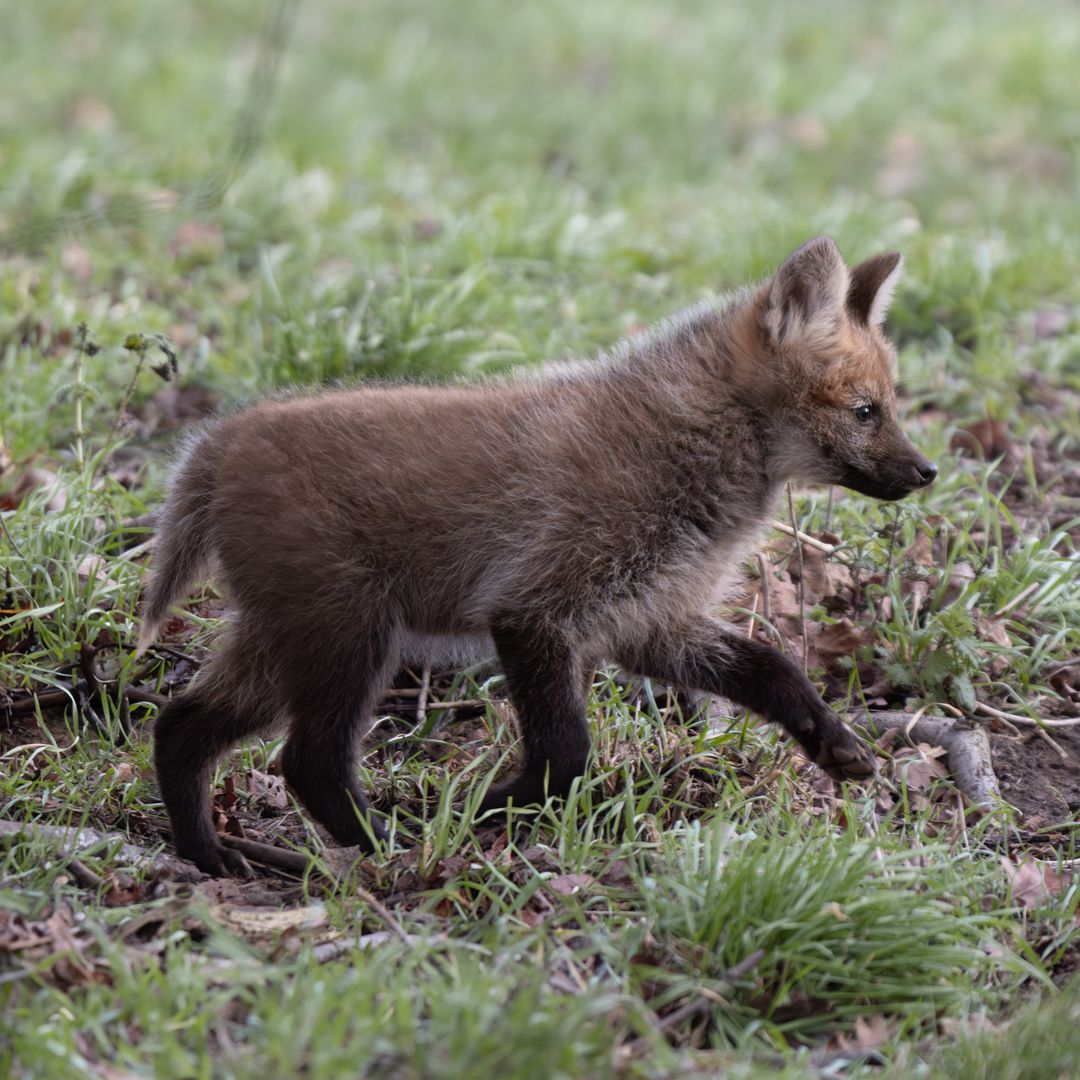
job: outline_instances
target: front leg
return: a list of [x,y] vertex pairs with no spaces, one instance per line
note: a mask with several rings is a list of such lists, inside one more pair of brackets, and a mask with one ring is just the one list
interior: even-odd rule
[[585,772],[590,748],[590,738],[586,716],[587,695],[585,667],[573,648],[558,633],[506,623],[492,626],[492,633],[524,744],[524,761],[518,775],[490,790],[480,807],[481,811],[504,807],[511,799],[516,806],[542,803],[547,795],[566,796],[574,779]]
[[646,642],[624,649],[617,662],[629,670],[665,682],[722,696],[784,727],[802,745],[809,757],[837,780],[862,780],[875,774],[877,765],[870,749],[824,702],[802,670],[775,649],[746,639],[713,620],[700,617],[679,626],[657,630]]

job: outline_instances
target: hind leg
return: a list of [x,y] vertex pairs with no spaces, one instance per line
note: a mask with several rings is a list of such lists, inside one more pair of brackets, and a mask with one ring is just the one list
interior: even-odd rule
[[379,628],[362,632],[348,645],[336,649],[323,643],[318,663],[292,663],[280,685],[292,720],[282,762],[285,779],[313,816],[343,845],[372,850],[371,836],[386,839],[386,828],[372,815],[370,805],[357,780],[356,763],[359,742],[371,726],[372,714],[379,693],[390,682],[400,656],[389,631]]
[[590,737],[586,715],[587,696],[585,671],[588,667],[567,643],[554,635],[509,626],[493,627],[493,635],[522,736],[525,754],[522,767],[517,776],[490,790],[481,804],[480,811],[503,807],[512,800],[515,806],[542,803],[547,795],[562,796],[568,794],[573,780],[585,772],[590,750]]
[[224,752],[238,740],[270,727],[280,709],[276,695],[241,627],[237,626],[214,652],[194,683],[161,707],[155,725],[154,757],[159,789],[169,817],[177,853],[210,875],[250,876],[250,868],[240,854],[225,848],[217,837],[210,809],[210,784],[212,767]]

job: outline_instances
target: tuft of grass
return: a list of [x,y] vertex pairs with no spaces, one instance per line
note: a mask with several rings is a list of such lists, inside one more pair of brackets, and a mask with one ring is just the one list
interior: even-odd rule
[[917,859],[905,847],[887,849],[880,838],[837,835],[822,824],[800,829],[793,821],[763,823],[762,831],[740,833],[724,821],[695,822],[663,835],[659,853],[639,881],[650,935],[657,940],[660,958],[638,974],[662,986],[661,1002],[701,993],[724,1006],[709,1013],[715,1042],[735,1046],[755,1034],[783,1047],[789,1039],[809,1039],[857,1017],[887,1017],[910,1039],[933,1030],[938,1019],[972,1001],[977,986],[1005,973],[1038,974],[1028,961],[988,945],[1008,922],[1002,910],[987,912],[980,907],[977,882],[985,874],[937,857],[925,846]]

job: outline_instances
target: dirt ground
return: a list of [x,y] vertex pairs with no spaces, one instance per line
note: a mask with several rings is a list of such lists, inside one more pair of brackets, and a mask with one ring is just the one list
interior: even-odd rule
[[1002,734],[991,735],[992,761],[994,770],[1000,782],[1003,797],[1022,812],[1021,825],[1027,829],[1043,828],[1075,818],[1080,808],[1080,728],[1059,728],[1048,733],[1065,754],[1064,759],[1054,746],[1034,732],[1018,737]]

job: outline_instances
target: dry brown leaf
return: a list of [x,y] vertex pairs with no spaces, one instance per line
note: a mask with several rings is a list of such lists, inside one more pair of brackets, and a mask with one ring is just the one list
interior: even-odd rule
[[15,508],[32,492],[42,488],[45,498],[44,510],[57,511],[65,508],[67,497],[67,493],[56,473],[48,469],[37,467],[29,467],[20,476],[6,500]]
[[93,984],[111,984],[111,978],[106,965],[97,954],[97,942],[79,922],[69,906],[63,905],[41,920],[29,920],[16,912],[0,911],[0,958],[35,970],[37,976],[45,982],[62,990]]
[[935,563],[930,536],[919,529],[912,544],[906,552],[906,558],[911,562],[926,568],[933,567]]
[[111,874],[106,878],[105,905],[112,907],[124,907],[145,900],[145,890],[143,885],[127,874]]
[[891,1036],[890,1026],[883,1015],[865,1016],[860,1015],[855,1018],[853,1048],[863,1050],[875,1049],[885,1044]]
[[999,420],[981,419],[955,432],[950,442],[950,449],[985,460],[995,459],[1006,455],[1012,447],[1012,441],[1006,425]]
[[1013,899],[1021,907],[1027,909],[1035,909],[1053,906],[1054,901],[1071,882],[1070,877],[1058,873],[1050,864],[1028,859],[1017,865],[1007,856],[1002,856],[1001,864],[1009,881]]
[[[825,554],[814,547],[803,545],[802,569],[804,578],[804,602],[807,609],[819,603],[825,595],[831,591]],[[799,561],[796,555],[789,564],[789,574],[793,581],[799,582]]]
[[528,847],[521,852],[521,857],[531,868],[534,872],[539,873],[556,869],[556,863],[552,849],[545,845],[539,844]]
[[248,792],[264,805],[276,810],[285,810],[288,806],[288,798],[283,777],[269,774],[256,769],[251,769],[248,774],[247,781]]
[[76,569],[77,575],[81,583],[86,583],[92,578],[100,583],[116,585],[115,580],[110,577],[106,570],[108,562],[102,555],[92,554],[84,557],[78,564]]
[[211,907],[210,914],[214,919],[251,943],[267,943],[277,935],[291,931],[302,931],[306,934],[321,931],[315,934],[315,939],[322,940],[337,936],[337,932],[325,926],[328,918],[324,904],[318,903],[305,907],[282,908],[260,907],[248,907],[225,904],[216,904]]
[[611,863],[602,876],[603,883],[610,887],[621,888],[630,886],[633,882],[633,876],[629,865],[624,859],[618,859]]
[[840,657],[848,656],[855,652],[864,642],[865,635],[863,630],[855,625],[846,617],[830,625],[823,626],[813,640],[814,647],[822,664],[827,668],[835,667]]
[[1011,647],[1012,643],[1002,618],[988,617],[976,614],[976,628],[981,639],[996,644],[1007,647]]
[[911,791],[922,792],[927,790],[935,780],[948,778],[948,770],[943,759],[946,752],[940,747],[931,747],[926,744],[921,744],[916,748],[903,747],[894,754],[895,767],[898,775],[902,776]]
[[571,896],[586,889],[596,881],[590,874],[569,874],[553,877],[547,881],[547,887],[553,892],[562,896]]

